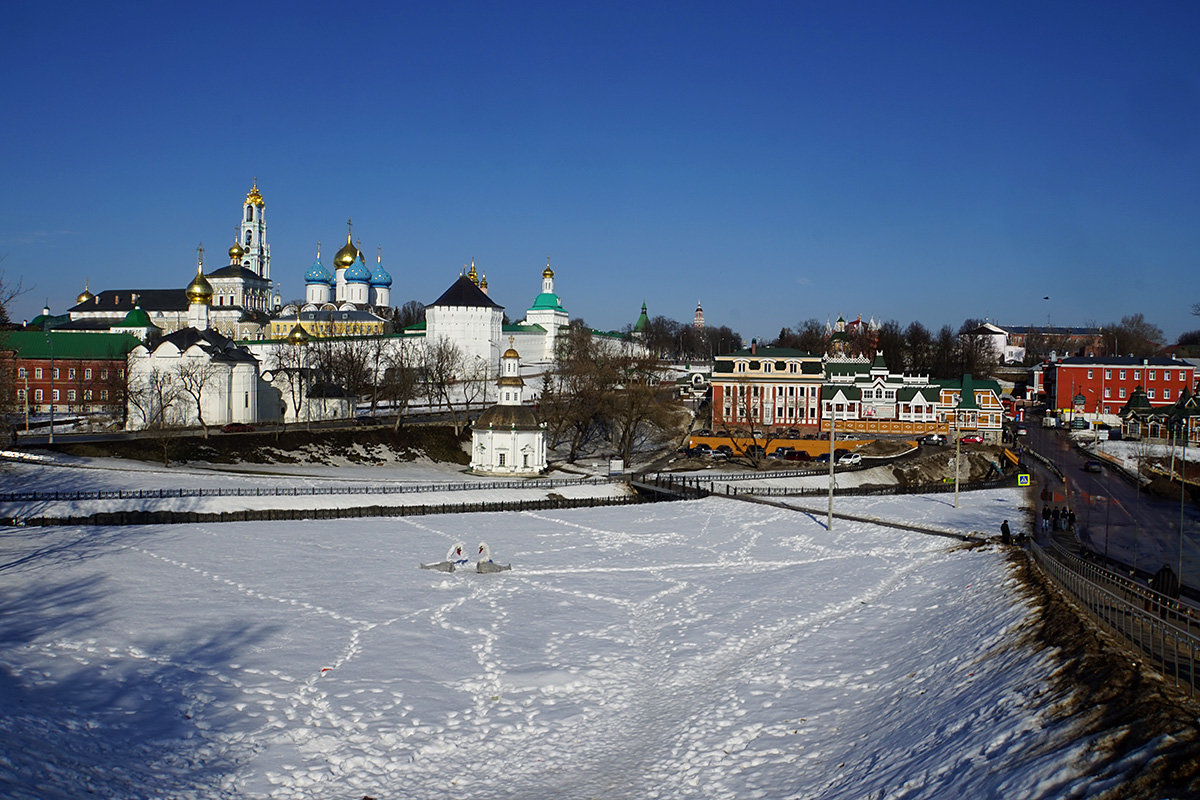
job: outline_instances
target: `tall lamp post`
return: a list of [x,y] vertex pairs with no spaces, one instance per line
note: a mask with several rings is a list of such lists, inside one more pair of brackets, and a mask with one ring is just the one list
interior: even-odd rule
[[828,501],[827,530],[832,531],[833,513],[833,507],[835,475],[835,463],[834,454],[836,419],[836,405],[831,399],[830,427],[829,442],[830,440],[829,453],[829,476]]
[[54,408],[55,394],[54,381],[55,371],[52,338],[48,327],[44,329],[46,341],[49,349],[50,365],[49,403],[50,423],[48,443],[53,444],[54,440]]

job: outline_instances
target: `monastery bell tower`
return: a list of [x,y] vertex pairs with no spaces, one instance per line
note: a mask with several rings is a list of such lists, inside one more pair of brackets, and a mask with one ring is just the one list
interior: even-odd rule
[[239,235],[239,243],[244,251],[241,261],[241,265],[251,270],[264,279],[269,279],[270,248],[266,240],[265,212],[265,203],[257,187],[257,181],[255,177],[252,189],[247,195],[244,203]]

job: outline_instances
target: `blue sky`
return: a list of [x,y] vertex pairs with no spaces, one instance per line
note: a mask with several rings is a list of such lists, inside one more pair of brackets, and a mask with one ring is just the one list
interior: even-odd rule
[[518,319],[540,289],[540,272],[551,255],[565,309],[596,327],[616,329],[634,320],[644,299],[651,313],[688,321],[699,299],[709,322],[765,338],[808,317],[920,320],[932,329],[979,316],[1004,324],[1100,324],[1141,312],[1171,338],[1200,326],[1190,307],[1200,299],[1200,3],[398,3],[386,9],[315,3],[177,4],[18,3],[8,5],[0,52],[6,120],[0,131],[0,268],[30,289],[12,309],[16,319],[68,308],[81,289],[185,286],[193,274],[196,244],[204,242],[210,269],[222,264],[253,177],[265,197],[273,273],[286,299],[299,297],[319,239],[326,264],[345,238],[347,216],[371,259],[379,246],[393,279],[393,302],[434,300],[472,257],[487,275],[493,297]]

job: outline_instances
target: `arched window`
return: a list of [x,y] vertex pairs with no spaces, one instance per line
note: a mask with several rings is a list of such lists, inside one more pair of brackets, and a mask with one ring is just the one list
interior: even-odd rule
[[245,222],[253,222],[253,205],[246,205],[246,215]]

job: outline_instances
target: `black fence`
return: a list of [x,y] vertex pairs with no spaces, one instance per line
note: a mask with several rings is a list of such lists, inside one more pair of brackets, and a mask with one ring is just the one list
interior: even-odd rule
[[68,501],[110,499],[153,499],[193,497],[258,496],[297,496],[401,494],[440,491],[465,491],[495,489],[544,488],[624,482],[624,478],[597,478],[588,480],[570,479],[542,479],[414,484],[386,484],[371,486],[290,487],[278,488],[189,488],[167,489],[14,492],[0,493],[0,502]]
[[365,506],[342,508],[303,509],[299,508],[246,510],[224,512],[201,512],[164,510],[99,512],[88,515],[56,517],[0,518],[0,525],[40,527],[49,526],[114,526],[302,520],[328,520],[373,517],[395,517],[446,514],[588,508],[641,504],[663,498],[640,495],[624,495],[617,497],[547,498],[523,500],[467,503],[442,503],[405,506]]

